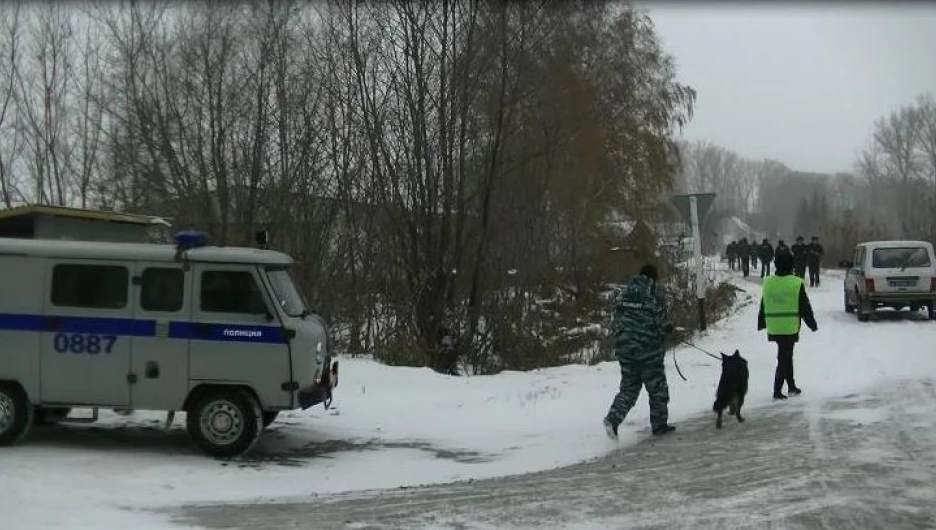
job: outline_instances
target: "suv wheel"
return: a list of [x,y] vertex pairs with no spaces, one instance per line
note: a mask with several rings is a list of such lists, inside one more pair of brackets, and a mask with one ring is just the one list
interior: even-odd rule
[[856,291],[856,302],[857,316],[859,321],[864,322],[868,321],[870,317],[867,306],[861,298],[859,294]]
[[33,408],[30,404],[27,396],[23,390],[17,385],[5,382],[0,382],[0,446],[12,444],[20,440],[28,433],[33,421]]
[[256,443],[263,429],[261,409],[256,399],[247,392],[240,389],[233,388],[214,390],[206,393],[198,400],[187,416],[187,430],[195,442],[206,454],[217,457],[230,457],[242,454],[250,450]]

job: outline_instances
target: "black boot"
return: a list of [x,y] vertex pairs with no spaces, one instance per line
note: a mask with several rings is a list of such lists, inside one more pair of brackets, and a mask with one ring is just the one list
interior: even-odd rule
[[773,399],[780,400],[787,399],[787,396],[782,393],[783,379],[780,373],[779,366],[775,373],[774,389],[773,394]]
[[652,434],[658,436],[668,434],[674,431],[677,427],[670,425],[666,424],[652,429]]

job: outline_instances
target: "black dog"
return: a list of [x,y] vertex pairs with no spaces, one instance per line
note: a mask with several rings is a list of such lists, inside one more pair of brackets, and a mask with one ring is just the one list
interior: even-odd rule
[[746,360],[736,350],[733,355],[727,356],[722,353],[722,371],[717,390],[716,399],[713,406],[713,410],[717,415],[716,428],[722,428],[722,414],[725,408],[729,408],[729,414],[736,416],[739,422],[745,421],[741,414],[741,410],[748,387],[749,373]]

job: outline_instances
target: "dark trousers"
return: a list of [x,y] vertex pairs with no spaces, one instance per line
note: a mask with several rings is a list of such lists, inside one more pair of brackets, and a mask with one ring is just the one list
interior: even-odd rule
[[778,341],[777,367],[775,373],[774,390],[774,394],[780,394],[784,383],[786,383],[788,391],[797,388],[795,383],[794,376],[793,357],[795,342],[787,340]]
[[770,275],[770,264],[771,264],[770,260],[761,260],[761,278],[763,278]]
[[749,263],[748,259],[744,258],[742,258],[741,263],[741,269],[744,277],[747,277],[749,274]]
[[819,264],[810,264],[808,268],[809,270],[809,278],[811,287],[817,287],[820,285],[819,274],[820,267]]
[[796,263],[795,266],[795,274],[801,278],[801,279],[805,279],[806,273],[806,264],[804,263]]
[[750,258],[751,268],[753,268],[755,270],[757,269],[757,265],[758,261],[756,257],[752,257]]
[[651,427],[655,430],[667,425],[669,396],[665,370],[661,355],[658,361],[630,362],[619,361],[621,369],[621,379],[619,391],[615,397],[606,418],[614,425],[620,425],[636,402],[642,387],[646,388],[649,402]]

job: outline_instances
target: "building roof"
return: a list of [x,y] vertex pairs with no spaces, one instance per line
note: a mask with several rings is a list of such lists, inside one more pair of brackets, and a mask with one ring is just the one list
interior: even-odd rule
[[[175,262],[176,246],[170,245],[77,241],[43,240],[0,238],[0,256],[4,255],[81,259],[163,262]],[[191,262],[232,263],[241,263],[271,265],[288,265],[293,263],[292,257],[276,251],[242,247],[226,247],[206,246],[191,249],[186,252],[186,259]]]
[[34,205],[26,205],[0,211],[0,221],[13,218],[42,215],[122,223],[141,225],[153,225],[172,226],[166,219],[160,217],[109,211],[93,210],[60,206]]

